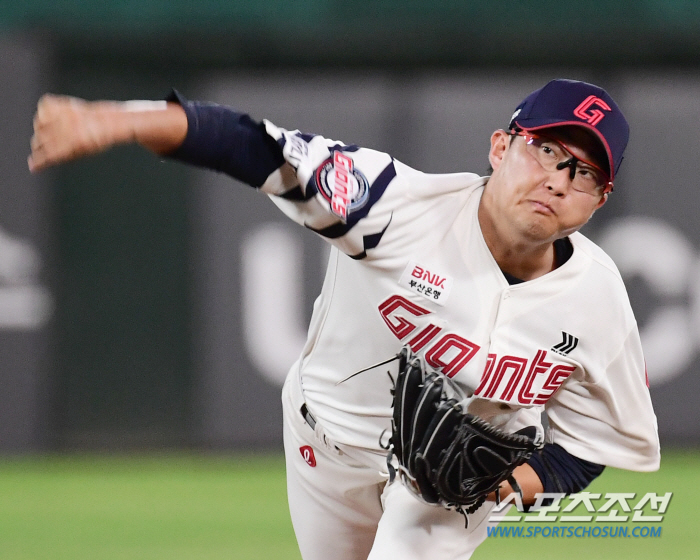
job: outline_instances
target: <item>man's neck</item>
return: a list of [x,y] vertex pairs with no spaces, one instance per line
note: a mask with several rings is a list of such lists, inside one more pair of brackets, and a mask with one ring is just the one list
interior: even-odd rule
[[495,222],[481,205],[478,212],[479,222],[484,239],[491,253],[501,270],[515,277],[525,281],[540,277],[556,268],[556,262],[553,242],[535,243],[517,238],[509,232],[499,231]]
[[555,253],[552,243],[538,251],[524,252],[517,249],[504,248],[501,246],[492,247],[487,239],[487,245],[501,270],[515,277],[524,281],[532,280],[550,272],[556,268]]

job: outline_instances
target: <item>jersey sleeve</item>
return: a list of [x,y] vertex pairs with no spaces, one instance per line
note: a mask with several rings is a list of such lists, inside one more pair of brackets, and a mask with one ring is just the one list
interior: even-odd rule
[[538,476],[546,493],[578,493],[587,487],[597,477],[603,472],[605,466],[576,457],[568,452],[560,445],[548,443],[543,448],[532,455],[528,462]]
[[264,183],[268,176],[285,162],[280,147],[266,132],[263,125],[253,120],[249,115],[236,111],[229,107],[212,103],[188,100],[174,89],[166,100],[180,105],[185,112],[187,120],[187,133],[182,144],[164,157],[207,169],[224,173],[257,189]]
[[[481,178],[469,173],[425,181],[425,175],[397,162],[388,154],[293,130],[289,131],[278,127],[268,121],[258,122],[232,108],[215,104],[188,100],[174,90],[167,100],[179,103],[185,111],[188,122],[188,132],[182,145],[165,157],[227,174],[265,193],[289,218],[317,233],[353,259],[365,259],[369,251],[378,247],[398,208],[403,220],[417,219],[404,204],[408,200],[461,189],[467,184],[479,182]],[[385,196],[390,187],[392,192],[390,197]]]
[[[397,170],[399,164],[388,154],[296,131],[290,131],[277,127],[269,121],[264,121],[266,131],[280,146],[285,162],[267,178],[261,188],[288,217],[318,234],[353,258],[364,259],[369,250],[378,246],[391,222],[404,183]],[[393,203],[387,205],[387,191],[391,186]]]
[[641,344],[635,323],[628,333],[620,349],[598,375],[585,375],[578,379],[572,377],[548,403],[546,409],[553,441],[575,456],[591,462],[623,469],[639,471],[653,471],[659,468],[660,456],[657,423],[649,393]]

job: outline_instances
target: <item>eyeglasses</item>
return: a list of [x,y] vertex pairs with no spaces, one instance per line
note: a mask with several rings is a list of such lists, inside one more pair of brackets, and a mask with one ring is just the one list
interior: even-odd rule
[[574,190],[594,196],[598,196],[613,191],[613,184],[608,175],[599,166],[573,155],[566,145],[557,140],[529,132],[519,131],[510,131],[509,135],[521,136],[525,139],[527,152],[547,171],[558,171],[569,168],[571,184]]

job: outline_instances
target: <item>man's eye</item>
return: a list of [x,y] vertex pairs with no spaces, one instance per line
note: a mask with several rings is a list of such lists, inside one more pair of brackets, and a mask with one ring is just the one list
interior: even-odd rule
[[578,168],[578,174],[582,179],[597,186],[602,186],[605,182],[603,178],[600,173],[593,169],[589,168]]
[[598,179],[599,177],[598,173],[592,169],[590,168],[583,167],[583,168],[579,166],[578,173],[584,177],[592,179]]
[[551,158],[555,158],[559,157],[559,152],[555,147],[550,144],[542,144],[540,147],[541,152],[546,155],[546,156]]

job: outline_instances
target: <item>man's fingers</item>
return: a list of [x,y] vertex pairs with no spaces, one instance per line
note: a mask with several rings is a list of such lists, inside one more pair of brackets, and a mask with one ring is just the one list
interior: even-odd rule
[[27,163],[28,165],[29,171],[33,173],[37,172],[41,170],[41,168],[39,164],[32,155],[29,155],[27,159]]
[[45,156],[41,150],[36,150],[31,153],[27,159],[28,167],[31,173],[37,172],[47,167],[46,159]]
[[27,160],[30,171],[35,172],[55,164],[71,159],[72,154],[79,152],[79,144],[83,141],[81,134],[81,101],[76,98],[46,94],[39,99],[33,121],[34,133],[30,141],[31,152]]
[[75,158],[75,150],[71,145],[64,142],[42,141],[33,136],[31,143],[31,151],[28,159],[28,163],[30,171],[38,171],[56,164],[68,161]]
[[37,170],[71,160],[101,152],[120,142],[129,142],[134,140],[132,114],[123,110],[123,105],[116,102],[88,102],[78,98],[45,94],[38,102],[33,124],[34,135],[30,143],[31,151],[28,164],[32,170]]
[[33,136],[32,141],[32,147],[30,155],[28,157],[28,167],[31,172],[36,172],[41,170],[49,165],[46,152],[43,145],[41,144]]
[[30,147],[33,153],[39,150],[42,145],[42,141],[37,134],[35,134],[31,137],[30,142]]
[[58,101],[58,97],[50,94],[44,94],[39,100],[37,104],[37,108],[34,120],[35,125],[45,123],[50,117],[52,112],[54,112],[54,108]]

